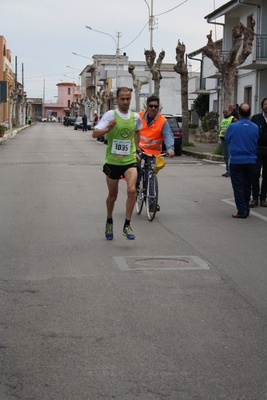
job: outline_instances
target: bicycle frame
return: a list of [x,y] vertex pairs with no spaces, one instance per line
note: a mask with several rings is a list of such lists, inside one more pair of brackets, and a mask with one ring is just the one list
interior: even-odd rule
[[[144,152],[140,152],[141,164],[141,178],[139,190],[137,191],[136,202],[136,210],[138,215],[141,214],[144,202],[146,203],[146,211],[149,221],[153,220],[158,210],[158,183],[157,174],[154,172],[156,163],[156,156],[148,154]],[[166,153],[164,153],[159,156],[166,155]]]

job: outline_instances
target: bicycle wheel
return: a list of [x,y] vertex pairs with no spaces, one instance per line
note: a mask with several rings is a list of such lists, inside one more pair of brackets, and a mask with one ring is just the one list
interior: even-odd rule
[[158,181],[156,173],[152,173],[148,178],[147,194],[146,205],[146,210],[148,219],[151,221],[153,220],[157,211],[158,197]]
[[136,202],[135,207],[136,205],[136,211],[138,215],[140,215],[142,211],[144,200],[144,185],[143,174],[140,183],[139,188],[136,193]]

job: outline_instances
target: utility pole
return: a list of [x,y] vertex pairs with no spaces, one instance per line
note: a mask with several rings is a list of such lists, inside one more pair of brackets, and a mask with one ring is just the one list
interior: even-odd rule
[[119,43],[119,39],[121,36],[121,32],[117,32],[117,37],[116,54],[116,73],[115,88],[115,92],[117,91],[118,83],[118,74],[119,58],[120,54]]

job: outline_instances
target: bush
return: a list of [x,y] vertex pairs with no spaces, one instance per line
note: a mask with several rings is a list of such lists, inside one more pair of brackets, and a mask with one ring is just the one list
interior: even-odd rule
[[209,112],[201,119],[202,125],[204,132],[206,132],[210,130],[214,130],[218,125],[218,120],[219,114],[216,112]]
[[193,124],[189,124],[189,129],[195,129],[199,127],[197,126],[199,125],[195,124],[191,123]]
[[7,129],[4,125],[0,125],[0,133],[5,133],[6,129]]
[[222,146],[220,142],[214,151],[213,154],[216,155],[222,155]]

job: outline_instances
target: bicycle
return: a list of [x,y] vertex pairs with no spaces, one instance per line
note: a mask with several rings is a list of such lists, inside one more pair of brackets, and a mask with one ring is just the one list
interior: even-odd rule
[[[136,200],[136,211],[139,216],[142,212],[144,201],[146,204],[146,211],[149,222],[155,218],[156,212],[160,210],[158,203],[158,183],[157,172],[165,166],[165,161],[162,156],[167,154],[163,153],[157,156],[148,154],[140,150],[141,162],[141,176],[140,185],[137,189]],[[146,176],[147,178],[147,184],[146,181]]]

